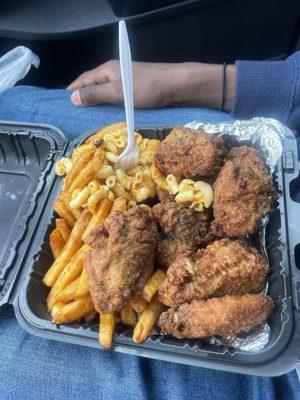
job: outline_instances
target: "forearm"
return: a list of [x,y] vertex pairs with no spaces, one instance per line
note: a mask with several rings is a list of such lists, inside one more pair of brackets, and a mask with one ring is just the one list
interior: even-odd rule
[[[222,65],[197,63],[184,63],[179,64],[178,71],[174,79],[172,96],[176,105],[187,106],[196,106],[219,109],[222,95]],[[235,89],[236,69],[235,65],[227,65],[225,72],[224,102],[222,110],[230,112],[232,108],[234,99]]]

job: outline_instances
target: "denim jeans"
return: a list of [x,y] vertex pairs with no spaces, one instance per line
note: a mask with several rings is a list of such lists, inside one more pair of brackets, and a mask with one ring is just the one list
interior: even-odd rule
[[[300,399],[300,385],[295,371],[277,378],[263,378],[187,366],[88,348],[43,339],[29,335],[18,325],[11,307],[6,305],[0,309],[0,399],[73,399],[136,399],[166,399],[170,400],[187,399],[224,400],[253,400],[276,399],[281,400]],[[52,124],[60,128],[68,138],[74,138],[86,130],[115,122],[124,120],[124,113],[122,107],[106,106],[87,108],[79,108],[72,105],[69,99],[69,92],[62,90],[48,90],[37,88],[20,86],[0,93],[0,119],[5,120]],[[231,120],[230,115],[209,110],[196,108],[137,110],[135,117],[137,125],[183,124],[194,120],[215,121]]]

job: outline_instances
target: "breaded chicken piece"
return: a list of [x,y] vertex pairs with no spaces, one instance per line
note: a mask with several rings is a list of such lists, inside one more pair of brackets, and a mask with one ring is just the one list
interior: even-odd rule
[[272,210],[272,205],[276,192],[272,181],[265,167],[261,158],[255,149],[243,145],[242,147],[234,148],[229,152],[228,159],[218,176],[215,184],[214,199],[214,214],[215,220],[213,224],[213,229],[218,236],[239,237],[254,233],[258,228],[263,217]]
[[163,332],[170,334],[179,339],[186,338],[194,339],[212,336],[221,336],[225,337],[231,335],[243,332],[248,332],[254,327],[267,320],[274,307],[274,301],[268,296],[261,294],[253,295],[249,294],[241,296],[227,296],[206,300],[194,300],[191,304],[186,303],[181,305],[178,309],[171,308],[160,316],[159,324]]
[[194,261],[183,255],[179,255],[175,261],[170,267],[167,272],[167,277],[163,282],[159,290],[159,298],[166,305],[172,307],[176,307],[185,302],[190,302],[195,299],[206,299],[214,297],[221,297],[225,295],[241,295],[249,293],[259,293],[265,285],[268,268],[266,258],[254,248],[249,246],[243,240],[238,240],[222,239],[209,245],[203,250],[199,250]]
[[170,194],[166,189],[162,189],[157,187],[156,189],[156,193],[158,198],[161,203],[171,202],[175,202],[175,195]]
[[225,154],[225,147],[223,139],[206,133],[202,129],[194,130],[187,128],[174,128],[166,138],[157,147],[154,157],[154,163],[165,175],[170,174],[177,176],[183,176],[189,178],[194,178],[198,176],[210,176],[218,173],[223,163],[223,158]]
[[91,295],[96,309],[99,312],[108,313],[121,310],[131,298],[139,294],[153,271],[155,253],[157,242],[157,229],[156,224],[149,210],[142,206],[135,206],[128,211],[123,213],[117,212],[110,217],[93,230],[89,235],[86,242],[92,248],[91,252],[87,253],[84,259],[84,265],[89,277]]
[[158,225],[159,236],[157,252],[157,261],[161,267],[168,267],[172,264],[179,253],[189,255],[191,256],[196,253],[199,244],[203,242],[208,232],[210,223],[208,214],[205,212],[198,212],[193,209],[188,209],[174,202],[166,202],[155,205],[152,210],[155,219]]

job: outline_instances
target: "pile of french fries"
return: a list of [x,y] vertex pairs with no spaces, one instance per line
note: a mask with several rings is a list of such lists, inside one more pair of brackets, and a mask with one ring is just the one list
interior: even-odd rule
[[[84,255],[90,251],[90,247],[84,241],[93,228],[116,211],[123,212],[137,204],[155,196],[155,181],[152,176],[152,159],[159,141],[146,139],[136,132],[136,140],[139,151],[139,165],[134,169],[126,172],[118,170],[116,166],[119,155],[127,145],[125,123],[117,123],[104,128],[86,140],[84,144],[76,148],[73,152],[71,158],[63,158],[56,164],[56,173],[61,176],[65,175],[62,189],[53,205],[54,210],[58,216],[55,221],[55,228],[50,235],[50,247],[55,260],[43,278],[43,283],[49,287],[50,291],[47,298],[47,306],[54,324],[67,324],[77,321],[91,322],[98,316],[89,292],[89,280],[83,265]],[[140,344],[145,341],[151,333],[162,311],[162,305],[159,301],[157,295],[158,288],[165,277],[165,271],[157,269],[147,282],[140,296],[131,300],[120,313],[100,314],[99,319],[99,343],[106,348],[111,348],[116,323],[121,323],[133,327],[133,341]]]

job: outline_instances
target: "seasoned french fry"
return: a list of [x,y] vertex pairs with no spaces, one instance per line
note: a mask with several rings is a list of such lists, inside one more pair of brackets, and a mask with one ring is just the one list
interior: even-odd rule
[[[76,295],[76,293],[80,279],[80,277],[79,277],[69,284],[62,290],[57,294],[55,301],[60,301],[66,303],[68,303],[74,300]],[[53,305],[52,309],[53,311],[53,307],[54,307]]]
[[73,149],[71,157],[71,160],[73,164],[73,166],[75,162],[85,154],[88,154],[91,150],[92,154],[96,151],[96,146],[93,144],[83,144]]
[[59,199],[63,201],[63,202],[69,210],[72,213],[76,220],[79,219],[79,218],[81,214],[81,210],[71,209],[69,205],[71,200],[72,200],[71,195],[71,193],[65,191],[61,191],[59,195]]
[[135,327],[137,320],[136,314],[132,307],[130,305],[126,305],[121,311],[120,313],[121,317],[121,321],[123,324]]
[[144,299],[150,302],[153,297],[158,290],[161,284],[164,280],[166,277],[166,275],[164,271],[160,269],[158,269],[148,280],[145,285],[143,289],[142,296],[143,294]]
[[71,259],[68,264],[61,273],[52,287],[47,298],[47,303],[48,311],[50,312],[52,308],[56,301],[56,296],[68,285],[80,276],[83,266],[83,257],[86,253],[90,251],[90,247],[84,244],[79,250]]
[[63,238],[65,242],[67,241],[70,235],[70,231],[71,232],[65,220],[63,219],[55,219],[56,227],[60,232],[60,233]]
[[99,131],[92,135],[87,139],[86,138],[85,144],[100,143],[102,143],[104,134],[102,131],[102,129],[99,130]]
[[75,221],[75,217],[64,203],[62,200],[58,199],[54,201],[53,206],[54,211],[63,219],[64,219],[70,228],[72,228],[74,225]]
[[62,251],[58,257],[47,272],[43,279],[43,283],[49,287],[53,286],[56,280],[65,267],[72,257],[79,249],[83,244],[82,240],[82,236],[91,219],[91,215],[89,211],[85,210],[80,217],[76,222],[68,240]]
[[97,149],[97,147],[91,144],[87,146],[81,146],[74,150],[73,153],[72,159],[73,163],[73,166],[71,170],[67,176],[65,180],[64,187],[64,189],[68,191],[72,183],[93,157]]
[[119,212],[123,212],[127,211],[127,201],[125,197],[119,197],[115,199],[112,206],[110,214],[114,214],[113,213],[118,211]]
[[94,310],[94,305],[89,294],[88,296],[82,297],[72,302],[67,304],[56,312],[53,316],[52,322],[56,324],[66,324],[80,319],[90,311]]
[[101,345],[107,349],[110,349],[112,345],[112,341],[115,327],[115,314],[113,313],[106,314],[104,313],[100,313],[99,337],[99,342]]
[[57,312],[65,306],[65,303],[58,301],[60,302],[55,303],[52,309],[52,314],[51,312],[52,319],[55,313],[56,315],[56,311]]
[[148,305],[148,302],[141,296],[139,296],[134,298],[130,301],[130,305],[138,314],[142,314],[144,312]]
[[75,296],[77,298],[87,295],[89,291],[89,282],[88,275],[85,269],[83,268],[77,288]]
[[50,248],[52,252],[54,259],[58,259],[57,258],[65,245],[65,241],[62,236],[60,231],[57,228],[53,230],[50,235]]
[[96,140],[97,141],[102,140],[104,135],[113,131],[115,131],[118,129],[122,129],[126,128],[126,124],[123,122],[119,123],[115,123],[105,127],[101,129],[95,134],[89,137],[85,142],[86,143],[92,143]]
[[145,310],[141,315],[135,327],[133,334],[133,341],[136,343],[143,343],[147,339],[150,334],[160,315],[162,310],[162,303],[159,302],[157,295],[153,297],[153,298]]
[[105,158],[105,154],[103,150],[104,149],[98,148],[100,149],[97,149],[91,160],[87,163],[85,167],[81,169],[79,173],[74,178],[70,185],[69,189],[67,189],[71,192],[77,188],[81,189],[87,185],[91,179],[95,177],[96,173],[102,166],[104,162]]
[[111,201],[107,199],[103,199],[100,204],[99,204],[96,212],[91,219],[82,237],[83,240],[85,241],[87,237],[91,230],[107,217],[111,209],[112,203]]
[[84,315],[84,320],[86,323],[89,322],[93,321],[96,317],[97,316],[97,312],[95,310],[91,310],[91,311]]

